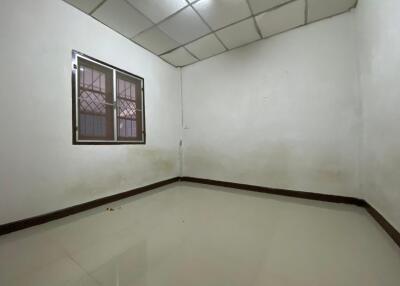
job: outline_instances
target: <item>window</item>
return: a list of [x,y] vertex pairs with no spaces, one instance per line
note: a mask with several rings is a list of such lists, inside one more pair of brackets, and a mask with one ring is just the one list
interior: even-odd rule
[[73,144],[145,144],[144,102],[144,79],[77,52],[73,50],[72,77],[73,103]]

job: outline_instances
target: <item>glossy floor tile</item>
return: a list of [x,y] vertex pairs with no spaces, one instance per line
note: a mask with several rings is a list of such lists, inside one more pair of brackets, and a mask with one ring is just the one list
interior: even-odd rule
[[374,220],[360,207],[311,201],[188,183],[176,183],[159,189],[43,225],[0,237],[0,285],[11,285],[128,286],[226,286],[252,285],[273,286],[337,286],[376,285],[383,286],[400,285],[400,250]]

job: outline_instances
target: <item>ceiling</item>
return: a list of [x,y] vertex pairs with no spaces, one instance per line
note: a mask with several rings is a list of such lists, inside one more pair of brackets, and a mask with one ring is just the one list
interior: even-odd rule
[[177,67],[182,67],[264,38],[307,24],[348,11],[357,4],[357,0],[64,0],[146,49],[159,56],[169,63]]

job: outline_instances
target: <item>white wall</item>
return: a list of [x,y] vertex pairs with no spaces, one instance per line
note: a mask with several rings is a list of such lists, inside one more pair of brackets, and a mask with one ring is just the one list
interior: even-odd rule
[[382,1],[372,0],[360,0],[355,12],[358,40],[360,83],[363,102],[363,132],[362,181],[362,188],[365,198],[376,208],[395,226],[400,230],[400,0],[386,0]]
[[353,14],[348,13],[291,31],[183,68],[184,129],[184,175],[274,187],[332,194],[358,196],[358,164],[360,117],[360,104],[358,94],[358,83]]
[[[0,224],[25,218],[109,195],[179,175],[178,143],[180,135],[180,76],[179,71],[88,16],[60,0],[2,0],[0,12],[0,61],[2,65],[0,72],[1,81],[0,90],[1,99],[0,106],[1,137],[0,150]],[[71,49],[75,49],[145,78],[147,145],[99,146],[72,146],[71,69]]]

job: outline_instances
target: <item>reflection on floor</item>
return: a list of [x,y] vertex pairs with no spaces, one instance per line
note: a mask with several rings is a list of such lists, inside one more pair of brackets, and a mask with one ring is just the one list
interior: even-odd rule
[[46,286],[68,285],[141,286],[245,286],[256,285],[269,286],[311,286],[315,285],[338,286],[376,285],[383,286],[400,286],[400,250],[363,209],[353,206],[310,201],[187,183],[176,183],[141,195],[37,227],[0,237],[0,285]]

